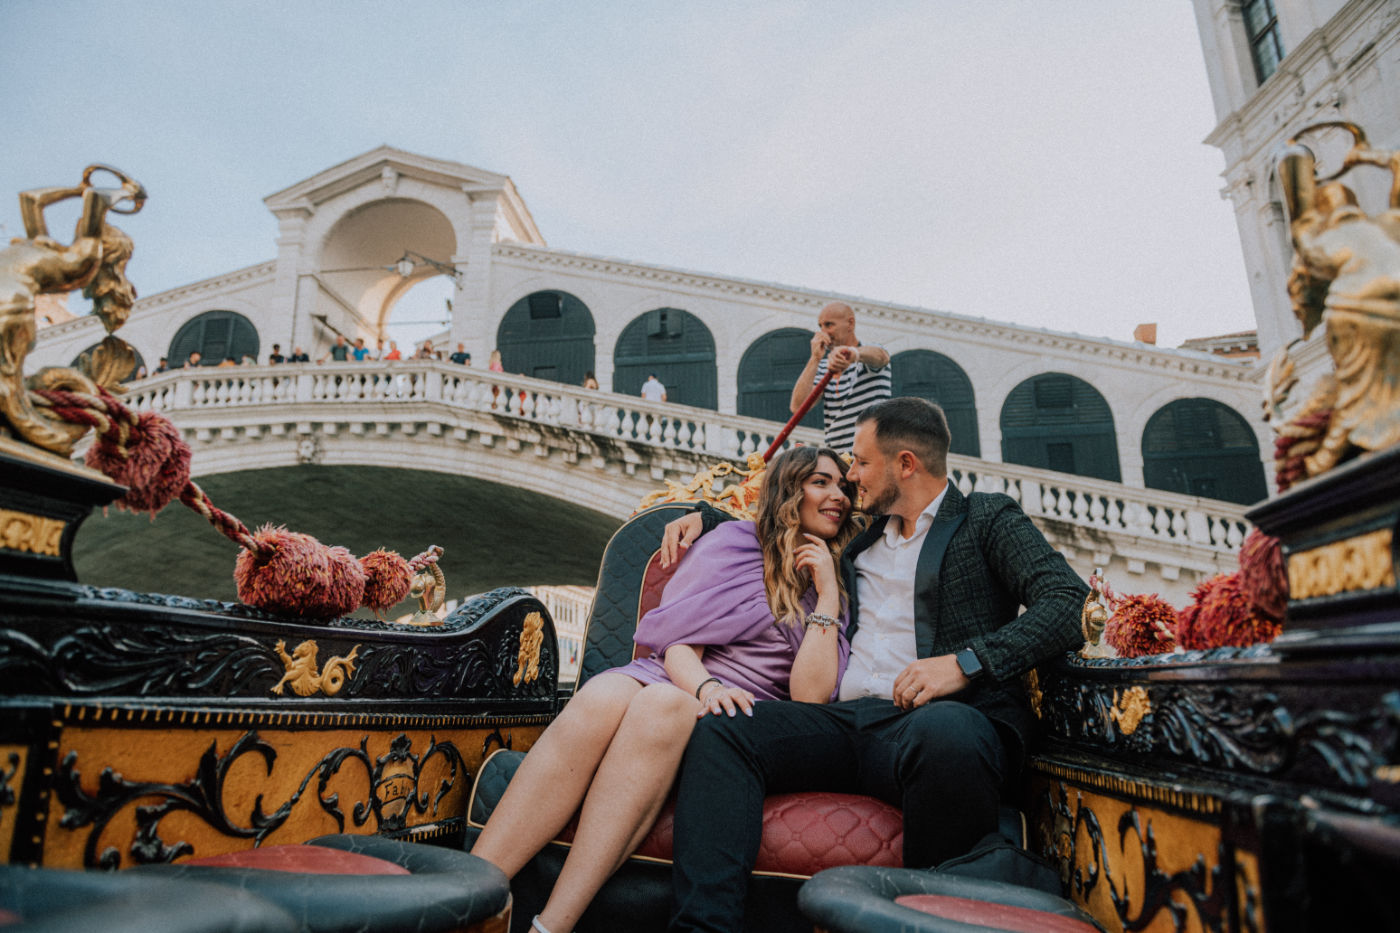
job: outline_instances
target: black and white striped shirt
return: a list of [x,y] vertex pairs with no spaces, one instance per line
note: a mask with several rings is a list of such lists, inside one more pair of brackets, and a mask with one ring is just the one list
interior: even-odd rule
[[[892,394],[892,367],[888,364],[876,370],[859,361],[845,369],[827,385],[823,395],[825,440],[828,446],[842,453],[850,451],[853,443],[856,419],[860,412],[873,403],[890,398]],[[829,357],[819,360],[814,380],[814,386],[827,373]]]

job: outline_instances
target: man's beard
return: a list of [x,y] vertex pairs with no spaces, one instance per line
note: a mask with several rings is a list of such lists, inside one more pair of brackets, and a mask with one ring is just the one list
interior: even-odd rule
[[868,513],[874,515],[882,515],[887,514],[899,498],[899,489],[894,480],[893,470],[887,470],[884,476],[884,488],[874,497],[862,502],[863,509]]

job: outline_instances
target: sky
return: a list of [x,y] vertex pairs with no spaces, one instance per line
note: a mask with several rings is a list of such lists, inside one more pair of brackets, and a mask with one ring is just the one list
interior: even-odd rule
[[[1127,341],[1138,323],[1156,322],[1161,346],[1255,327],[1232,207],[1219,196],[1223,156],[1202,141],[1216,124],[1190,0],[925,0],[690,2],[479,0],[432,2],[0,0],[0,124],[9,127],[0,159],[0,235],[22,235],[15,193],[31,188],[75,183],[91,161],[116,165],[144,183],[151,197],[142,213],[119,223],[137,243],[128,273],[144,296],[276,257],[277,228],[261,198],[382,144],[511,176],[550,247]],[[55,208],[50,230],[66,241],[72,217]]]

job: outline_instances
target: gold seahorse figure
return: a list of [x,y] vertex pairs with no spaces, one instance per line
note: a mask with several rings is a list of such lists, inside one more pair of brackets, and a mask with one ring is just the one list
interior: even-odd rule
[[348,655],[331,657],[319,672],[317,668],[318,646],[314,640],[304,641],[298,645],[290,656],[286,653],[284,640],[278,640],[275,648],[285,667],[285,672],[281,680],[272,688],[272,692],[279,696],[283,694],[284,686],[289,684],[296,695],[306,697],[320,692],[327,696],[335,696],[353,674],[359,646],[354,646]]

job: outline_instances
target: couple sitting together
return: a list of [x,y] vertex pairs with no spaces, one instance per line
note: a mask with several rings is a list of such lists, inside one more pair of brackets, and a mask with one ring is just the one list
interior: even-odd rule
[[[1011,498],[1001,494],[964,496],[947,481],[949,434],[943,411],[921,399],[897,398],[871,405],[859,417],[848,472],[833,450],[795,447],[768,464],[753,523],[732,520],[708,506],[668,525],[661,551],[663,565],[684,555],[657,608],[641,619],[634,638],[654,654],[590,678],[531,749],[472,850],[513,876],[579,812],[578,832],[547,904],[532,926],[542,933],[570,931],[601,886],[643,839],[676,784],[673,930],[736,931],[741,928],[748,875],[759,852],[764,795],[809,790],[868,794],[903,809],[903,865],[923,869],[964,853],[996,827],[1002,791],[1017,777],[1034,720],[1018,675],[1080,642],[1079,613],[1088,589]],[[870,518],[852,510],[857,488]]]

